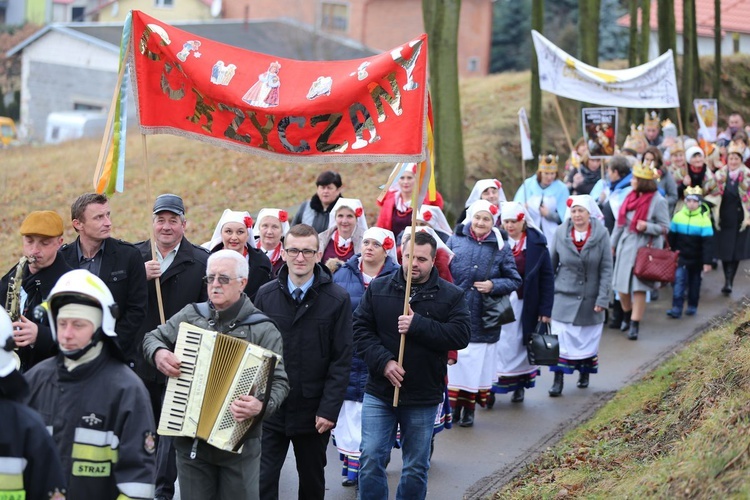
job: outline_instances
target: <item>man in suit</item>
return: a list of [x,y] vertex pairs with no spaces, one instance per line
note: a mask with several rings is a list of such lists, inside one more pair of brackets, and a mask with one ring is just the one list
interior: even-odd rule
[[[135,244],[145,264],[146,277],[148,281],[148,301],[151,306],[140,330],[136,343],[137,355],[135,367],[136,373],[140,376],[150,393],[154,415],[158,422],[161,412],[161,402],[167,378],[144,359],[142,343],[145,333],[156,329],[162,322],[157,304],[156,286],[159,279],[164,317],[168,319],[188,304],[202,302],[208,299],[206,286],[202,285],[209,254],[205,248],[191,243],[185,236],[186,220],[183,200],[175,194],[162,194],[156,198],[153,209],[153,239],[157,251],[152,252],[152,239]],[[157,451],[156,498],[171,500],[174,494],[174,488],[177,472],[171,438],[160,436]]]
[[117,339],[128,365],[134,369],[137,356],[136,342],[140,328],[146,316],[147,306],[147,296],[146,277],[143,262],[140,253],[133,244],[110,237],[112,225],[108,200],[105,194],[88,193],[78,197],[71,207],[72,226],[78,234],[78,238],[73,242],[63,246],[60,251],[69,265],[75,269],[79,268],[88,270],[102,279],[110,290],[116,303],[118,312],[116,324]]

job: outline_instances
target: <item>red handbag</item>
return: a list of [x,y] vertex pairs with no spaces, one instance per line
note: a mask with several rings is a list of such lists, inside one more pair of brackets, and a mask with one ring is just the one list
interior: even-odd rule
[[674,283],[678,261],[679,251],[672,251],[666,238],[664,238],[666,248],[662,249],[652,247],[653,239],[652,237],[647,246],[639,248],[637,252],[634,269],[634,275],[639,279],[643,281],[647,281],[667,283]]

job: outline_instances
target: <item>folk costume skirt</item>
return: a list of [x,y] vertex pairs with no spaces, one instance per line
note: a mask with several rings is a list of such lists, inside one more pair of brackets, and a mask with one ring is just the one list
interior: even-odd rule
[[472,393],[476,393],[482,390],[489,390],[492,386],[496,373],[496,354],[497,342],[493,343],[471,343],[465,348],[458,351],[458,362],[448,367],[448,387],[452,390],[460,390]]

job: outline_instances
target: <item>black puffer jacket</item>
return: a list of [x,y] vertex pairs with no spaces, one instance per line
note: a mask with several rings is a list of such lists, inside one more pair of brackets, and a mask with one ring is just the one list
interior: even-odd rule
[[[399,396],[399,405],[426,405],[437,404],[443,400],[448,351],[462,349],[468,345],[470,337],[470,318],[462,289],[438,277],[437,269],[433,268],[428,281],[418,288],[411,300],[414,317],[406,337],[403,362],[405,373]],[[355,352],[366,361],[368,368],[367,393],[389,403],[393,401],[394,387],[383,375],[387,362],[398,359],[400,340],[398,329],[398,318],[403,312],[406,283],[401,271],[371,281],[354,315]]]

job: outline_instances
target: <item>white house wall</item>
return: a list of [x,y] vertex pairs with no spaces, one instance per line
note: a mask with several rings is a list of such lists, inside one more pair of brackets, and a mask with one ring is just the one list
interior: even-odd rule
[[47,116],[52,112],[61,111],[73,111],[76,103],[103,107],[106,112],[115,87],[118,67],[118,54],[98,46],[55,31],[51,31],[22,50],[21,127],[25,137],[34,140],[42,140],[45,132]]

